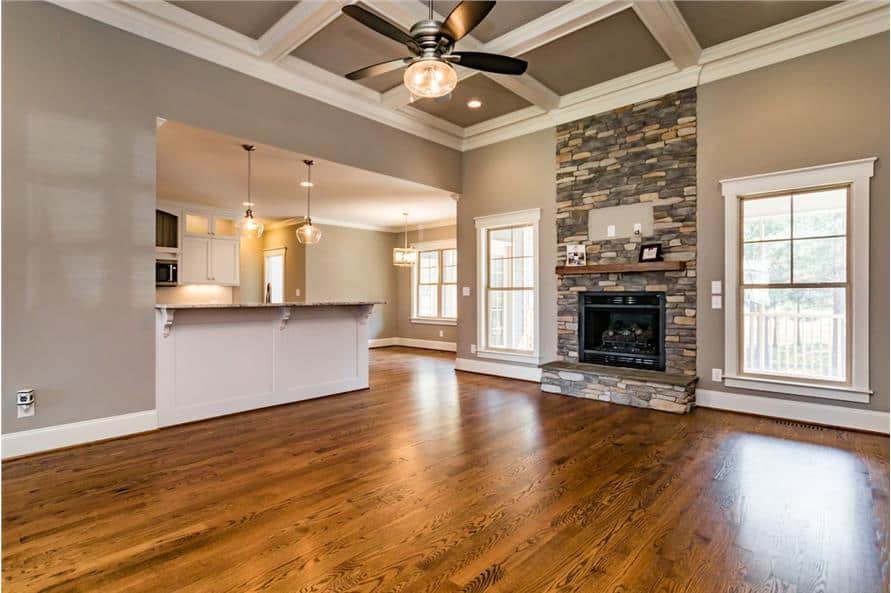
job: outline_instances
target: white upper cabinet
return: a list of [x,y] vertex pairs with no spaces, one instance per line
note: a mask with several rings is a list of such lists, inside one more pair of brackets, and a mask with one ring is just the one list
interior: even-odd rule
[[211,281],[217,284],[228,285],[234,286],[239,285],[239,260],[240,244],[238,240],[213,238],[210,242],[211,254]]
[[238,238],[237,218],[229,213],[225,213],[187,209],[184,212],[185,223],[184,234],[192,236],[206,236],[228,238]]
[[210,238],[202,237],[185,236],[183,240],[179,282],[184,284],[205,283],[211,283],[210,266]]

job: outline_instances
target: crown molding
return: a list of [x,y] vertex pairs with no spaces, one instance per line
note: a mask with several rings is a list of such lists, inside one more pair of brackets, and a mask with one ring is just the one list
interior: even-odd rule
[[[149,2],[103,2],[68,0],[49,0],[58,6],[117,28],[264,81],[450,148],[460,150],[461,138],[428,125],[380,103],[380,94],[291,56],[287,56],[278,63],[261,58],[256,42],[246,43],[241,35],[167,3]],[[192,28],[196,23],[195,19],[203,20],[200,32]]]
[[[626,105],[640,102],[671,92],[708,83],[880,33],[889,30],[889,3],[876,0],[850,0],[700,51],[697,63],[683,68],[670,61],[561,96],[530,79],[498,82],[533,101],[534,105],[464,128],[402,103],[404,87],[378,93],[290,55],[281,55],[284,48],[300,41],[307,31],[335,13],[327,10],[298,17],[310,8],[297,6],[270,29],[259,42],[168,3],[127,0],[115,2],[49,0],[68,10],[383,124],[457,150],[471,150]],[[629,0],[575,0],[485,44],[472,40],[473,49],[509,54],[527,51],[633,5]],[[675,59],[682,64],[696,51],[676,10],[663,8],[651,18],[669,36],[672,23],[677,30],[662,42],[678,46]],[[425,9],[420,5],[395,3],[390,0],[368,0],[376,8],[399,14],[401,19]],[[472,74],[459,67],[459,80]],[[635,4],[635,10],[656,10]],[[384,226],[367,229],[392,231]],[[271,62],[269,56],[282,58]],[[332,221],[336,226],[349,226]]]

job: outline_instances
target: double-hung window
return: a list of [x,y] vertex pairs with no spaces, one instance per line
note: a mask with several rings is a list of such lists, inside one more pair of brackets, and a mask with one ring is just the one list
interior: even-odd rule
[[539,348],[538,315],[538,228],[541,210],[536,209],[505,214],[476,218],[478,257],[478,356],[523,362],[537,362]]
[[412,321],[419,323],[437,323],[454,324],[457,317],[457,253],[454,240],[415,244],[414,247],[419,250],[417,263],[413,271],[413,310]]
[[732,386],[854,401],[868,401],[868,197],[872,160],[723,181],[726,204],[726,273],[728,310],[725,325],[725,383]]

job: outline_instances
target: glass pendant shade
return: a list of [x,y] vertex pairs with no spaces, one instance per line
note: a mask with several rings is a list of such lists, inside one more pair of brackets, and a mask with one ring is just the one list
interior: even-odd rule
[[422,59],[411,64],[406,70],[404,76],[404,84],[409,89],[413,96],[425,98],[435,98],[447,95],[453,91],[458,81],[456,72],[450,64],[437,59]]
[[296,232],[298,243],[310,245],[318,243],[321,240],[322,232],[319,227],[312,224],[311,219],[307,219],[307,222],[298,228]]
[[248,208],[245,213],[245,215],[240,222],[241,231],[243,235],[249,235],[254,234],[257,238],[261,237],[264,231],[264,224],[254,219],[252,209]]
[[397,248],[399,247],[393,249],[393,265],[401,267],[407,267],[415,265],[417,261],[418,252],[416,249],[408,248]]

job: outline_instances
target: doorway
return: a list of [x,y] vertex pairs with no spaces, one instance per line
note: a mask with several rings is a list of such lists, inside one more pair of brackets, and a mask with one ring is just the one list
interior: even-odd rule
[[264,302],[271,303],[279,303],[284,302],[285,265],[285,248],[264,250]]

